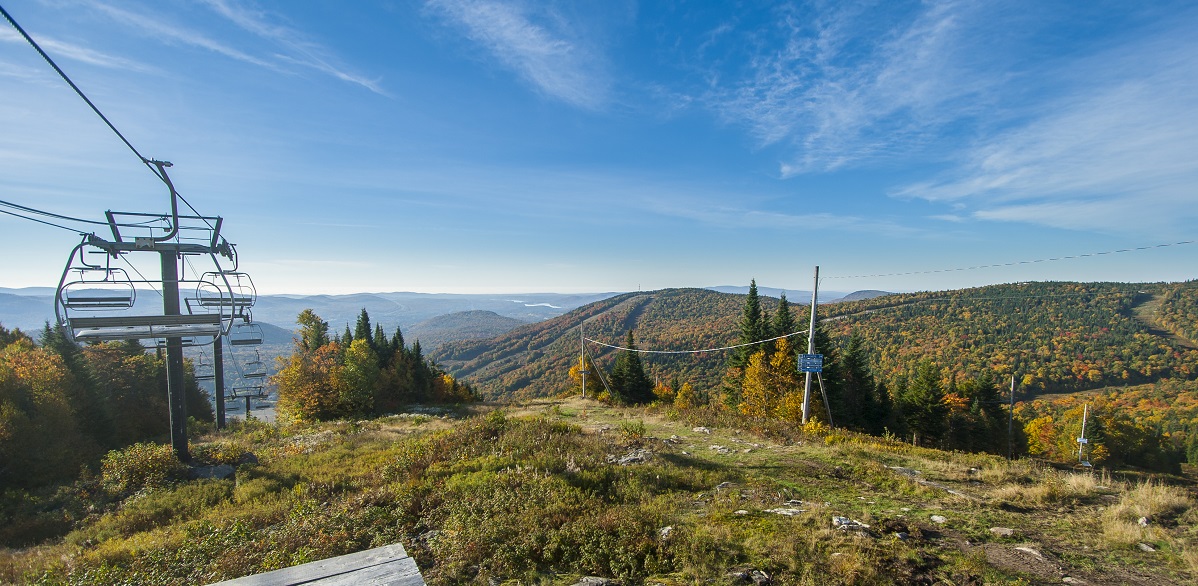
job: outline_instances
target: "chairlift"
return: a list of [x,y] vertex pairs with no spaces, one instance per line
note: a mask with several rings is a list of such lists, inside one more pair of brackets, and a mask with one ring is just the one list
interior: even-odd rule
[[72,280],[63,284],[60,291],[61,301],[64,307],[70,310],[89,311],[100,311],[132,308],[136,301],[136,290],[126,271],[115,267],[90,267],[82,266],[70,269]]
[[258,398],[266,396],[265,386],[260,384],[236,384],[231,387],[228,394],[225,399],[237,398],[254,397]]
[[252,279],[245,273],[233,271],[210,271],[203,274],[197,281],[194,300],[198,307],[209,308],[228,308],[229,315],[238,315],[242,313],[239,309],[251,307],[255,304],[257,295]]
[[198,381],[209,381],[215,379],[215,371],[213,363],[207,360],[207,355],[201,350],[199,358],[195,363],[195,371],[194,378]]
[[267,376],[265,365],[261,359],[259,351],[255,350],[254,355],[252,359],[241,364],[242,368],[241,377],[247,379],[261,379]]
[[[209,344],[225,330],[221,313],[209,313],[178,315],[133,315],[138,283],[153,286],[144,278],[134,281],[124,269],[111,267],[111,260],[129,252],[89,234],[71,251],[55,294],[55,314],[57,323],[63,326],[76,342],[96,342],[150,339],[159,340],[159,346],[166,338],[178,338],[185,347]],[[88,255],[105,254],[104,263],[88,261]],[[80,317],[83,312],[93,314]]]
[[240,323],[234,323],[229,330],[227,338],[230,346],[240,346],[261,345],[263,342],[263,330],[259,324],[244,321]]

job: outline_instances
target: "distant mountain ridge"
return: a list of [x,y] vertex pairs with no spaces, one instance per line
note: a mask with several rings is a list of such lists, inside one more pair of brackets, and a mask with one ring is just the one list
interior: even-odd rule
[[404,333],[405,340],[419,340],[423,348],[435,349],[448,342],[464,340],[489,339],[528,323],[514,318],[499,315],[491,311],[473,310],[441,315],[414,325]]

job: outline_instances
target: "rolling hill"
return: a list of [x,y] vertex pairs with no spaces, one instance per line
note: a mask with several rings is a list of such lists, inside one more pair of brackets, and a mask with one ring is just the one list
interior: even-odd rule
[[[1065,392],[1198,376],[1198,351],[1167,332],[1187,331],[1195,326],[1181,322],[1193,314],[1176,306],[1193,298],[1173,291],[1194,289],[1196,284],[1057,283],[1049,282],[998,285],[953,291],[894,294],[832,304],[820,309],[822,327],[834,345],[843,345],[851,333],[862,337],[881,379],[892,382],[923,359],[940,366],[947,380],[987,370],[1003,375],[1017,373],[1024,390],[1032,392]],[[442,366],[469,381],[489,397],[553,396],[568,388],[568,369],[580,356],[580,325],[588,338],[619,345],[627,329],[634,329],[639,348],[676,351],[712,348],[734,343],[744,296],[701,289],[668,289],[660,291],[629,293],[587,305],[556,318],[517,328],[490,340],[453,342],[431,355]],[[727,355],[723,353],[646,356],[645,364],[652,377],[677,377],[700,388],[715,389],[723,376]],[[609,368],[614,350],[593,343],[588,346],[600,368]],[[1146,320],[1139,308],[1155,302],[1158,306]],[[777,301],[763,297],[763,307],[774,312]],[[1167,317],[1168,329],[1154,324],[1157,315]]]

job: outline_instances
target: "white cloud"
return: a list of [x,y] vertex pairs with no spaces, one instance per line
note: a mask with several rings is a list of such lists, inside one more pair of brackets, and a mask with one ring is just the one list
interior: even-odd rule
[[274,42],[289,50],[294,55],[282,54],[276,56],[284,61],[310,68],[350,83],[354,83],[381,95],[388,95],[381,88],[377,80],[373,80],[349,71],[345,67],[335,64],[336,60],[326,48],[308,39],[297,30],[281,25],[269,23],[268,15],[263,12],[252,10],[228,0],[202,0],[212,9],[241,28],[260,37]]
[[1025,222],[1066,228],[1126,232],[1182,231],[1198,217],[1198,115],[1198,45],[1187,32],[1133,46],[1122,46],[1084,62],[1070,64],[1070,74],[1058,77],[1079,79],[1066,94],[1048,104],[1026,123],[980,141],[966,152],[955,169],[936,179],[902,187],[895,195],[969,204],[978,219]]
[[257,58],[219,41],[187,28],[101,3],[95,3],[91,5],[115,20],[138,29],[168,43],[179,43],[208,50],[239,61],[279,71],[279,67],[271,62]]
[[595,110],[608,102],[609,86],[606,76],[601,73],[601,59],[577,41],[568,40],[566,35],[534,22],[525,11],[513,4],[488,0],[429,0],[428,5],[442,14],[464,31],[467,37],[485,48],[500,62],[543,93],[578,107]]
[[340,80],[359,85],[373,92],[386,95],[377,82],[347,71],[336,65],[328,50],[316,43],[306,40],[300,32],[287,27],[268,23],[264,14],[246,9],[224,0],[205,0],[206,4],[219,14],[244,30],[281,47],[282,51],[266,56],[259,56],[238,48],[231,43],[177,24],[157,19],[102,3],[95,3],[89,5],[115,20],[169,44],[180,44],[204,49],[232,59],[281,73],[290,73],[289,66],[297,65],[315,70]]
[[952,2],[922,4],[915,14],[878,15],[859,6],[829,5],[812,14],[789,10],[779,21],[785,41],[782,49],[752,55],[748,76],[730,85],[715,88],[706,99],[725,120],[746,124],[763,145],[782,143],[798,152],[779,166],[784,178],[807,172],[833,170],[865,161],[901,155],[925,148],[945,125],[976,113],[986,91],[1001,80],[966,66],[968,55],[962,51],[963,38],[975,33],[971,24],[977,18],[975,5]]
[[[44,37],[40,35],[34,39],[53,58],[62,57],[76,61],[107,68],[144,72],[155,71],[153,67],[131,60],[102,53],[89,48]],[[6,27],[0,29],[0,41],[23,44],[28,43],[19,33]]]

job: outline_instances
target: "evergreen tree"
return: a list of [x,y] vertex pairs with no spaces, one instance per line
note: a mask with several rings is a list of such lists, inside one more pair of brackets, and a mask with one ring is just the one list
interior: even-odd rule
[[330,342],[328,335],[329,327],[328,322],[324,321],[312,309],[305,309],[298,314],[296,323],[300,325],[300,337],[296,341],[298,347],[305,352],[312,352]]
[[115,421],[111,410],[99,391],[97,383],[79,346],[71,340],[60,324],[51,325],[46,321],[41,337],[41,343],[43,347],[59,356],[74,379],[74,384],[68,386],[69,399],[74,406],[79,420],[81,431],[91,438],[97,445],[105,447],[117,447],[113,443]]
[[337,340],[342,348],[346,348],[353,342],[354,338],[353,332],[350,329],[350,328],[347,322],[344,332],[338,340]]
[[874,414],[876,384],[870,371],[862,347],[863,342],[861,337],[854,332],[844,349],[839,355],[840,377],[838,385],[844,409],[839,418],[838,424],[851,429],[873,433],[879,426],[871,418]]
[[948,409],[944,402],[945,393],[941,383],[940,373],[933,363],[925,360],[918,365],[904,392],[899,398],[909,431],[918,434],[918,442],[922,445],[930,445],[940,440],[946,430]]
[[405,342],[401,330],[399,326],[397,326],[395,332],[390,341],[389,353],[393,355],[397,352],[404,351],[406,350]]
[[[753,278],[746,298],[739,324],[739,344],[750,344],[767,338],[767,325],[764,321],[756,284]],[[752,354],[762,349],[755,346],[741,346],[735,350],[730,358],[729,367],[743,369],[748,365],[749,359]]]
[[785,335],[795,332],[797,327],[794,317],[790,310],[789,303],[784,292],[780,295],[777,312],[773,315],[772,330],[772,337]]
[[623,350],[618,354],[609,378],[609,382],[622,401],[631,404],[646,404],[654,401],[653,384],[644,369],[643,364],[636,349],[633,332],[630,330],[627,335],[626,344],[627,350]]
[[373,333],[367,311],[363,306],[357,320],[353,336],[353,340],[366,340],[367,344],[373,348],[374,344]]

